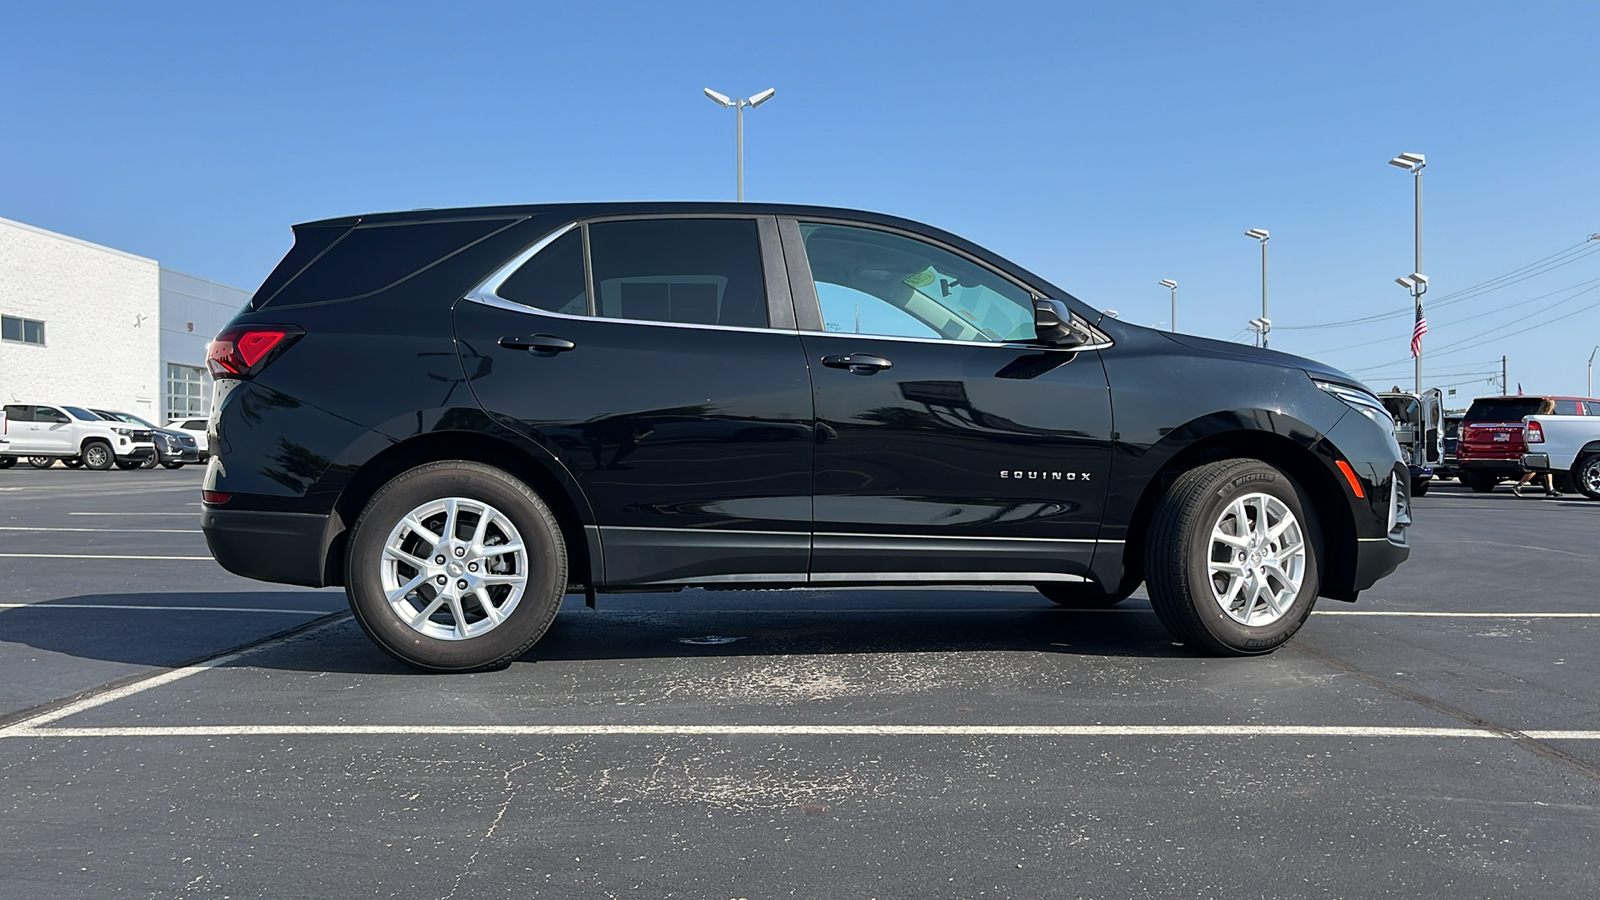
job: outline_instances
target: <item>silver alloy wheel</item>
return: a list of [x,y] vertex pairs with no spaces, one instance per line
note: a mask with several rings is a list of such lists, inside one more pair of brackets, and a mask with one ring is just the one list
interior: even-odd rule
[[1580,471],[1580,484],[1587,488],[1587,492],[1592,496],[1600,495],[1600,455],[1590,457]]
[[109,466],[110,460],[110,450],[102,444],[94,443],[84,450],[84,463],[91,468],[100,468]]
[[529,575],[527,551],[518,529],[506,515],[483,501],[460,497],[435,499],[415,508],[395,525],[385,543],[380,566],[381,586],[391,610],[402,622],[421,634],[441,640],[462,640],[486,634],[508,618],[522,599]]
[[1254,493],[1239,498],[1224,509],[1212,529],[1207,566],[1214,600],[1229,617],[1245,626],[1264,626],[1283,618],[1298,597],[1305,573],[1306,561],[1305,535],[1295,515],[1283,501],[1266,493]]

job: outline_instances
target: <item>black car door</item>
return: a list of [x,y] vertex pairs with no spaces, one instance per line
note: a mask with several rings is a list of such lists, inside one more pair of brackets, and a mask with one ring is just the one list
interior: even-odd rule
[[478,400],[491,417],[544,445],[576,480],[595,514],[590,531],[604,549],[603,585],[613,586],[728,581],[804,581],[809,555],[812,411],[810,386],[772,218],[721,216],[588,221],[548,237],[456,305],[455,325],[463,366]]
[[962,254],[923,238],[855,224],[783,220],[781,227],[812,381],[817,421],[812,582],[931,581],[1042,582],[1083,580],[1096,547],[1109,470],[1111,411],[1106,374],[1097,352],[1068,352],[1035,345],[1031,292],[1006,276]]

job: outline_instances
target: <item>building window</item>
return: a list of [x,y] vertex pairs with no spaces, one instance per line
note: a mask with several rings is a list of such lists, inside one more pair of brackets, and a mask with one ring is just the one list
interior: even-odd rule
[[10,316],[0,316],[0,340],[41,345],[45,345],[44,328],[45,322]]
[[167,415],[169,419],[197,415],[204,416],[207,412],[207,377],[204,370],[197,367],[167,363]]

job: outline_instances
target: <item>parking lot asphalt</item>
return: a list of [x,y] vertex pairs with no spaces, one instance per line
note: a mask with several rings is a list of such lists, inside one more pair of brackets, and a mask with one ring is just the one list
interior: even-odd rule
[[0,475],[0,897],[194,896],[621,897],[1591,897],[1600,892],[1600,718],[1595,565],[1600,503],[1474,494],[1448,482],[1417,501],[1413,559],[1353,605],[1324,600],[1295,641],[1269,658],[1198,658],[1162,632],[1141,593],[1113,611],[1071,612],[1018,589],[602,594],[598,611],[572,597],[541,644],[507,670],[460,676],[419,675],[382,655],[344,614],[343,594],[247,582],[216,567],[198,530],[198,470],[105,472],[1,471]]

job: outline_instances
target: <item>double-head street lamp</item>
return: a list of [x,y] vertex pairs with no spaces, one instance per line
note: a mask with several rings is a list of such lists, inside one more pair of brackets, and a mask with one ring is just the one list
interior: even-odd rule
[[754,108],[771,99],[776,93],[775,88],[768,88],[748,98],[732,98],[708,88],[704,88],[705,95],[724,108],[735,108],[737,121],[736,132],[737,201],[743,202],[744,165],[743,160],[743,113],[745,108]]
[[1261,244],[1262,274],[1261,280],[1262,300],[1262,311],[1259,321],[1267,324],[1267,327],[1258,329],[1261,347],[1267,348],[1267,333],[1270,329],[1270,321],[1268,317],[1267,241],[1271,238],[1269,232],[1264,229],[1254,228],[1244,232],[1245,236],[1259,240]]
[[1260,317],[1249,321],[1249,326],[1251,331],[1256,334],[1258,342],[1258,346],[1266,348],[1267,336],[1271,329],[1271,320],[1265,317]]
[[1390,165],[1405,169],[1414,175],[1415,200],[1414,251],[1413,275],[1408,279],[1396,279],[1412,293],[1415,307],[1415,321],[1411,345],[1415,361],[1415,391],[1420,396],[1422,392],[1422,368],[1421,335],[1426,329],[1420,298],[1426,290],[1427,279],[1419,274],[1422,269],[1422,227],[1421,223],[1422,171],[1426,164],[1424,154],[1403,153],[1388,161]]
[[1169,320],[1169,330],[1175,332],[1176,330],[1176,294],[1177,284],[1174,280],[1168,279],[1163,279],[1158,282],[1159,285],[1168,288],[1171,293],[1171,316]]

